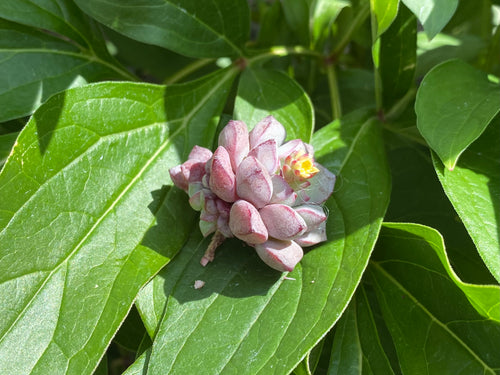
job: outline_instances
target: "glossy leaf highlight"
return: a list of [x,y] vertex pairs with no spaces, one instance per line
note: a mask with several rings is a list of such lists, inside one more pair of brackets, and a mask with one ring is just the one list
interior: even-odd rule
[[489,81],[486,75],[460,60],[451,60],[437,66],[426,75],[417,93],[415,108],[417,115],[417,127],[430,146],[438,155],[448,170],[453,170],[459,157],[466,148],[481,135],[485,128],[500,110],[500,86]]
[[251,130],[260,120],[271,114],[286,127],[287,133],[287,139],[294,139],[299,138],[306,142],[310,142],[314,125],[314,118],[312,105],[310,99],[300,85],[294,80],[285,74],[279,71],[256,68],[249,68],[242,74],[238,87],[234,114],[235,118],[244,121]]
[[147,43],[157,45],[187,56],[198,57],[208,57],[241,56],[241,45],[247,40],[249,31],[249,14],[248,5],[245,0],[215,0],[208,2],[201,2],[197,0],[155,0],[146,2],[138,0],[124,2],[119,0],[76,0],[77,5],[85,12],[103,24],[133,39]]
[[0,176],[0,255],[1,281],[0,300],[10,302],[0,304],[2,319],[0,323],[0,373],[46,373],[91,374],[109,342],[129,310],[139,290],[182,246],[193,222],[187,201],[180,198],[184,193],[170,185],[167,169],[186,156],[182,153],[194,145],[212,143],[218,117],[235,73],[227,69],[190,84],[169,87],[126,83],[102,83],[71,90],[53,97],[36,112],[21,134]]
[[449,172],[434,154],[433,159],[435,170],[447,195],[463,222],[475,244],[480,255],[493,276],[500,284],[500,232],[499,228],[500,196],[500,150],[499,146],[500,134],[500,118],[498,117],[488,126],[483,135],[464,152],[454,170]]

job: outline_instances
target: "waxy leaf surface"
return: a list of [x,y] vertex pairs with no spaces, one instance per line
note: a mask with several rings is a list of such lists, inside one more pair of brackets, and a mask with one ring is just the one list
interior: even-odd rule
[[402,372],[412,374],[422,373],[429,374],[499,374],[500,358],[497,353],[500,342],[500,287],[496,286],[464,284],[456,278],[448,263],[440,234],[431,228],[416,224],[392,224],[384,224],[379,241],[367,274],[367,284],[374,288],[382,314],[395,346]]
[[[337,188],[327,203],[329,214],[327,225],[328,241],[309,250],[294,271],[288,274],[281,274],[267,267],[256,255],[254,250],[235,239],[227,240],[218,250],[214,262],[204,268],[198,263],[209,242],[196,233],[178,255],[147,288],[148,292],[144,300],[139,299],[139,308],[146,317],[146,327],[150,333],[156,333],[150,358],[144,358],[143,373],[152,374],[187,373],[222,374],[236,373],[249,374],[288,374],[319,341],[339,318],[356,288],[374,245],[388,201],[390,185],[384,149],[382,145],[379,124],[358,113],[349,119],[333,123],[316,134],[313,140],[319,162],[339,176]],[[201,289],[194,289],[194,280],[203,280],[207,284]],[[159,328],[151,325],[159,321]]]
[[182,246],[186,239],[194,218],[181,191],[170,186],[167,169],[185,159],[193,144],[209,146],[214,136],[217,120],[234,76],[233,71],[225,70],[189,84],[168,87],[145,84],[119,83],[102,83],[69,90],[53,97],[36,112],[21,134],[0,176],[0,316],[0,374],[36,374],[90,374],[94,370],[115,332],[127,314],[138,291]]
[[383,107],[386,111],[390,110],[393,105],[404,96],[409,89],[414,85],[414,77],[416,61],[416,40],[417,25],[415,17],[404,5],[400,5],[399,13],[392,24],[380,38],[380,46],[378,59],[379,64],[378,68],[382,84],[382,103]]
[[399,0],[370,0],[371,10],[374,16],[376,21],[376,25],[377,37],[384,33],[389,27],[392,23],[396,17],[398,12]]
[[499,227],[500,199],[500,117],[498,117],[490,124],[481,137],[464,152],[454,170],[449,172],[434,154],[434,166],[443,187],[446,193],[466,227],[477,248],[480,255],[493,276],[500,284],[500,231]]
[[245,0],[215,0],[209,1],[187,0],[154,0],[145,2],[141,0],[135,0],[124,2],[120,0],[76,0],[77,5],[85,12],[103,24],[133,39],[167,48],[184,55],[195,57],[212,57],[235,56],[241,55],[240,47],[247,40],[249,32],[249,14],[248,5]]
[[456,11],[458,4],[458,0],[442,0],[438,1],[430,0],[401,0],[415,15],[419,20],[423,27],[429,39],[431,39],[443,29]]
[[0,135],[0,170],[7,158],[14,144],[16,139],[17,139],[18,133],[10,133],[6,134]]
[[24,116],[29,115],[43,102],[50,96],[69,87],[79,86],[96,80],[122,79],[130,77],[111,64],[94,56],[83,54],[74,46],[50,35],[38,32],[30,28],[0,19],[0,70],[5,77],[0,80],[0,122]]
[[437,66],[428,73],[423,80],[418,91],[415,107],[417,115],[417,126],[429,145],[438,155],[448,169],[453,170],[459,157],[466,148],[481,135],[485,128],[500,110],[500,86],[489,81],[486,75],[467,64],[458,60],[452,60]]
[[245,70],[240,79],[235,106],[234,118],[244,121],[251,130],[260,120],[271,114],[286,127],[287,133],[287,140],[299,138],[306,142],[310,142],[314,125],[313,107],[309,98],[300,85],[294,80],[282,72],[264,69],[254,68]]
[[355,295],[342,317],[336,325],[328,375],[359,375],[363,374],[380,375],[388,375],[395,374],[393,370],[382,345],[376,324],[373,311],[363,286],[361,285],[357,290]]
[[63,35],[82,46],[89,46],[90,40],[94,38],[89,27],[88,19],[76,6],[72,0],[46,0],[42,1],[38,0],[2,0],[0,3],[0,17],[21,24],[51,31],[58,34]]

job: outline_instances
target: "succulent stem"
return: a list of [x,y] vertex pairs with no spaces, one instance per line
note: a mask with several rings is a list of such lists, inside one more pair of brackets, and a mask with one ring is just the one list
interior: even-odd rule
[[219,245],[220,246],[223,243],[226,238],[221,232],[217,230],[214,234],[208,247],[200,261],[200,264],[204,267],[210,262],[214,260],[215,255],[215,251]]

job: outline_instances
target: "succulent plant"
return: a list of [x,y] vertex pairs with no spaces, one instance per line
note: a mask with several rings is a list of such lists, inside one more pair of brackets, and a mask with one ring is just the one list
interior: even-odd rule
[[278,271],[291,271],[303,256],[303,248],[326,240],[325,222],[327,217],[322,206],[334,190],[335,176],[314,160],[314,152],[312,146],[298,139],[283,143],[286,137],[285,128],[272,115],[261,120],[249,133],[245,122],[231,120],[220,133],[215,153],[198,145],[193,148],[186,162],[170,169],[170,175],[175,185],[188,193],[191,206],[201,212],[199,226],[204,237],[214,233],[213,239],[201,261],[202,266],[213,260],[215,248],[226,238],[235,237],[254,247],[258,255],[267,264]]

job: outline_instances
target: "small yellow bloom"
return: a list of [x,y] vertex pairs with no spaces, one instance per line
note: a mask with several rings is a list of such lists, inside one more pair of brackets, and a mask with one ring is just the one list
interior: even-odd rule
[[290,167],[293,174],[297,177],[301,179],[308,179],[312,177],[319,172],[319,169],[315,167],[314,163],[314,159],[308,154],[303,151],[300,151],[288,156],[286,162]]

